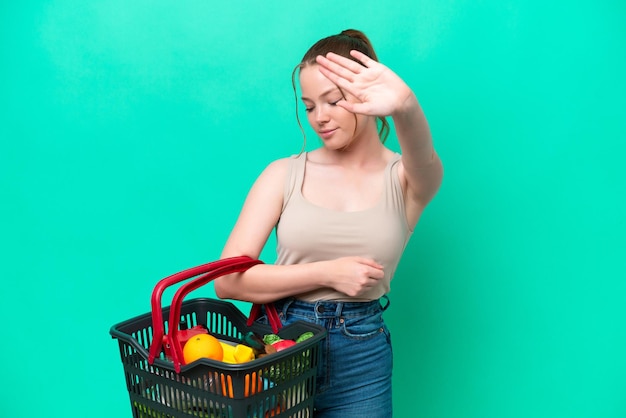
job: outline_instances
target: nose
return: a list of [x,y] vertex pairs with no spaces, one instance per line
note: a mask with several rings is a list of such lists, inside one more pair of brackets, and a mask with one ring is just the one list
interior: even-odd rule
[[324,124],[329,121],[329,117],[323,106],[317,106],[315,110],[315,119],[316,123],[321,124],[319,125]]

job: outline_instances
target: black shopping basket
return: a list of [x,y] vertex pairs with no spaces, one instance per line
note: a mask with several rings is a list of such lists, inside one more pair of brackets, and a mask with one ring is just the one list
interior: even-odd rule
[[[207,298],[197,298],[182,302],[185,295],[221,275],[243,271],[261,261],[243,256],[223,259],[186,270],[161,280],[154,289],[152,296],[152,311],[112,326],[109,333],[118,341],[133,417],[150,418],[190,417],[213,418],[312,417],[316,377],[321,345],[326,333],[323,327],[303,321],[282,327],[272,305],[265,306],[272,325],[263,325],[253,321],[259,310],[259,305],[254,305],[249,319],[231,302]],[[187,327],[203,326],[210,334],[225,342],[238,343],[249,330],[259,334],[277,333],[282,339],[294,339],[306,332],[312,332],[313,336],[285,350],[241,364],[230,364],[203,358],[186,365],[183,360],[180,339],[182,322]],[[161,308],[161,297],[166,287],[193,277],[178,289],[169,307]]]

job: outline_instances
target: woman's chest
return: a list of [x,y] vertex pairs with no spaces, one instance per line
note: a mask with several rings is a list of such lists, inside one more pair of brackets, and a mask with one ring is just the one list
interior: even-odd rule
[[381,200],[384,188],[383,171],[371,172],[366,172],[338,170],[308,170],[304,178],[300,192],[303,199],[315,206],[331,210],[345,212],[356,212],[370,209],[377,205]]

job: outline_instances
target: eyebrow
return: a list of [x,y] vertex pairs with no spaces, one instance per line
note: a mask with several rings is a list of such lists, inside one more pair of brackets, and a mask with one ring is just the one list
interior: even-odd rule
[[[324,97],[336,91],[341,92],[339,88],[335,86],[336,87],[332,87],[325,91],[320,95],[320,97]],[[312,101],[312,100],[304,96],[301,96],[301,100],[307,100]]]

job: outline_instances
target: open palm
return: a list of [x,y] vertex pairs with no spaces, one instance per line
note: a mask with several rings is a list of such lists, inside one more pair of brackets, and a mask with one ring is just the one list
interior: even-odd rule
[[350,54],[364,65],[362,65],[352,60],[333,53],[317,57],[317,62],[320,66],[320,71],[329,79],[342,89],[357,99],[357,104],[342,99],[338,104],[350,112],[381,117],[392,115],[401,109],[403,105],[412,94],[411,90],[402,79],[386,66],[370,58],[361,52],[353,50]]

